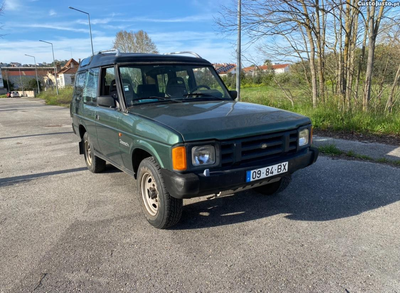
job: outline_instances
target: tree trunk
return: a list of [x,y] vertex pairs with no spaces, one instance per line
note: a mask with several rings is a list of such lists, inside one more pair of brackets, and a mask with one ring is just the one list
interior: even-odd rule
[[306,23],[305,27],[308,39],[310,46],[310,68],[311,74],[312,94],[312,98],[313,108],[316,108],[318,103],[318,99],[317,78],[315,62],[315,46],[313,37],[312,32],[311,22],[308,14],[307,7],[304,1],[305,0],[301,0],[302,4],[304,13],[306,18]]
[[382,18],[384,8],[385,0],[383,0],[376,21],[374,20],[375,14],[375,4],[371,7],[369,15],[369,34],[368,55],[366,73],[364,88],[363,109],[364,113],[368,111],[368,105],[371,98],[372,75],[373,71],[374,59],[375,48],[376,38],[378,34],[380,22]]
[[348,110],[349,106],[349,98],[347,89],[349,85],[348,84],[349,71],[350,69],[349,65],[350,45],[351,23],[351,5],[350,0],[346,0],[345,21],[345,39],[344,43],[343,62],[344,66],[343,75],[343,84],[342,93],[344,93],[344,109]]
[[353,79],[355,72],[354,67],[355,55],[356,43],[357,39],[358,25],[358,13],[357,8],[352,6],[351,13],[351,18],[353,19],[349,38],[350,39],[349,50],[348,62],[347,71],[347,85],[346,90],[347,110],[351,112],[352,104],[353,83]]
[[[324,70],[325,72],[324,65],[324,34],[324,30],[321,25],[321,16],[323,22],[323,10],[321,10],[322,15],[320,16],[320,12],[319,2],[320,1],[316,0],[316,28],[315,32],[317,41],[317,45],[318,67],[318,72],[319,92],[319,96],[324,104],[325,102],[325,81]],[[322,0],[322,4],[323,6],[323,2]]]
[[399,81],[400,77],[400,64],[399,66],[396,73],[393,84],[391,88],[391,90],[388,99],[385,109],[385,111],[391,113],[394,103],[394,95],[395,89]]
[[358,104],[359,90],[359,83],[361,78],[361,74],[362,66],[364,62],[365,58],[366,45],[367,39],[368,31],[366,28],[364,34],[362,49],[361,50],[361,55],[359,59],[357,74],[356,82],[355,87],[355,98]]

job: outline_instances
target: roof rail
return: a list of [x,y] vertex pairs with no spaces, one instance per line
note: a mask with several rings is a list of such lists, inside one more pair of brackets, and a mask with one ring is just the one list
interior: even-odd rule
[[201,59],[203,58],[198,54],[194,52],[188,51],[179,51],[181,52],[176,52],[166,53],[163,55],[168,55],[183,54],[190,54],[198,58],[202,58]]
[[114,53],[117,55],[115,56],[120,56],[121,54],[120,50],[116,48],[107,50],[100,51],[96,54],[112,53]]

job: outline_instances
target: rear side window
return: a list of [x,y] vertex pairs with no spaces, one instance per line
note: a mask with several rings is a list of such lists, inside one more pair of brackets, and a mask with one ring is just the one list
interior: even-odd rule
[[83,99],[84,103],[90,104],[92,105],[96,105],[97,101],[97,96],[99,80],[99,75],[100,69],[98,68],[93,68],[95,69],[91,69],[86,72],[86,86],[84,87],[83,94]]
[[75,86],[75,90],[74,95],[75,99],[80,100],[82,97],[85,83],[86,77],[86,72],[81,72],[76,75]]

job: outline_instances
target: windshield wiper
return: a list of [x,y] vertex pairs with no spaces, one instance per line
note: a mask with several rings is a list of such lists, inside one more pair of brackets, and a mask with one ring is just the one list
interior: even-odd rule
[[186,97],[210,97],[218,99],[222,99],[220,98],[219,98],[213,95],[204,93],[199,93],[193,92],[195,93],[189,93],[183,96]]
[[174,99],[163,97],[153,96],[149,96],[147,97],[143,97],[135,99],[134,102],[135,104],[139,104],[141,103],[137,101],[144,100],[150,100],[165,101],[178,103],[182,103],[182,101],[179,101]]

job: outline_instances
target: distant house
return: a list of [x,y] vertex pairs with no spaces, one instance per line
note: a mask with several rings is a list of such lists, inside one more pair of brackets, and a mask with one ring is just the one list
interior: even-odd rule
[[58,82],[60,87],[64,87],[68,85],[73,85],[75,81],[75,75],[78,69],[79,65],[79,63],[73,59],[70,59],[61,69],[58,73]]
[[230,73],[231,74],[235,74],[236,72],[236,64],[224,63],[220,64],[216,63],[217,64],[213,64],[213,65],[217,72],[220,76],[225,76]]
[[15,62],[11,62],[10,65],[12,67],[21,67],[21,63]]
[[39,82],[43,84],[45,81],[49,72],[53,72],[54,68],[50,67],[37,67],[37,71],[34,67],[1,67],[2,77],[3,75],[3,80],[6,80],[13,84],[15,89],[22,90],[27,82],[31,79],[36,80],[36,70]]
[[250,74],[254,75],[258,73],[256,72],[265,72],[272,71],[272,69],[275,74],[287,73],[290,69],[290,64],[272,64],[272,65],[252,66],[244,68],[243,67],[243,72],[244,70],[245,74]]
[[[61,68],[57,68],[57,80],[58,86],[59,88],[63,88],[66,86],[73,85],[75,81],[75,75],[78,69],[79,65],[79,63],[73,59],[71,59]],[[46,77],[45,78],[45,84],[48,86],[54,86],[55,84],[55,79],[53,71],[49,72],[48,72]]]

